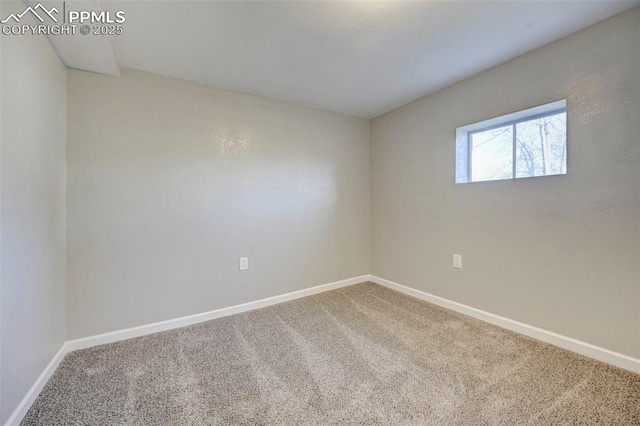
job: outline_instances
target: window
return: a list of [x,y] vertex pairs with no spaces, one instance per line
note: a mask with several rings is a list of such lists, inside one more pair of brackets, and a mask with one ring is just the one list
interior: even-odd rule
[[566,99],[552,103],[458,128],[456,135],[456,183],[461,183],[567,174],[567,126]]

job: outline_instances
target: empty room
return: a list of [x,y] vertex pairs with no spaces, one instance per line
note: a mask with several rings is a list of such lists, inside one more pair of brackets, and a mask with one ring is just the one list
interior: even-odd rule
[[640,425],[640,0],[398,0],[394,1],[262,0],[0,0],[0,425],[462,425]]

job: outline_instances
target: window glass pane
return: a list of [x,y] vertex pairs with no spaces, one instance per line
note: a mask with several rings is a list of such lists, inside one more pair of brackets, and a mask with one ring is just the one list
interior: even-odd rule
[[563,99],[557,101],[456,128],[456,167],[455,180],[456,184],[461,183],[567,174],[567,100]]
[[513,125],[506,126],[470,134],[471,152],[471,182],[505,179],[509,179],[513,177]]
[[516,124],[516,178],[561,174],[566,174],[566,112],[539,118]]

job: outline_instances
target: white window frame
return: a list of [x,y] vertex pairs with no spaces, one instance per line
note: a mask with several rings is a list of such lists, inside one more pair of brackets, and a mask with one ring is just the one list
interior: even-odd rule
[[516,177],[516,157],[517,153],[516,148],[516,125],[520,123],[536,119],[561,113],[567,111],[567,102],[565,98],[557,101],[520,111],[472,124],[456,128],[456,166],[455,183],[479,183],[488,181],[478,181],[474,182],[472,179],[472,160],[473,162],[471,137],[473,134],[501,127],[513,126],[512,130],[513,138],[513,168],[511,178],[499,179],[504,180],[523,179]]

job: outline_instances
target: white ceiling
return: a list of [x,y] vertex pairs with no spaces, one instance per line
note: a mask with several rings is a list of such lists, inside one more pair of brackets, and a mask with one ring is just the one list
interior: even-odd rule
[[[49,40],[56,51],[67,66],[88,71],[100,73],[115,76],[120,76],[120,69],[110,37],[90,36],[92,35],[83,36],[79,34],[71,36],[50,36]],[[101,10],[97,0],[65,0],[64,10]],[[60,1],[36,0],[27,0],[26,3],[33,6],[40,2],[46,5],[55,6],[62,12],[63,8]]]
[[[100,0],[100,6],[107,11],[123,10],[127,13],[122,35],[109,37],[119,66],[180,78],[218,87],[274,98],[367,118],[374,117],[406,103],[640,4],[640,0],[626,1],[516,1],[349,1],[340,2],[318,1],[251,2],[229,1],[125,1]],[[80,46],[76,36],[58,40],[56,48],[68,66],[113,74],[115,63],[111,57],[109,65],[99,65],[109,53],[97,35],[92,43]],[[72,48],[61,46],[65,42],[73,44]]]

